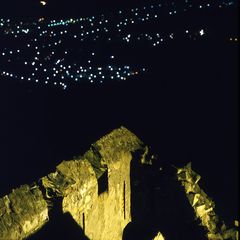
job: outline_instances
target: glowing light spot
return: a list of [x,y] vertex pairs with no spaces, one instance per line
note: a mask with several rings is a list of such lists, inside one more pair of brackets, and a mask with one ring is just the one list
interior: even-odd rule
[[199,32],[202,37],[205,33],[203,29],[199,31]]
[[48,3],[45,1],[40,1],[40,3],[43,7],[44,6]]

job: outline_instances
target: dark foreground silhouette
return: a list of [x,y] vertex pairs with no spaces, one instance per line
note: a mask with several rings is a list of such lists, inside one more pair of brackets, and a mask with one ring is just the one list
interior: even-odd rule
[[153,239],[157,234],[160,231],[166,239],[179,240],[185,239],[186,240],[203,240],[207,239],[205,235],[206,234],[204,230],[195,219],[194,212],[186,197],[184,191],[176,179],[175,170],[172,166],[166,165],[161,167],[156,165],[150,166],[144,166],[138,165],[133,160],[131,168],[131,206],[132,222],[128,224],[124,230],[123,236],[123,240],[132,240],[136,239],[140,240]]
[[30,237],[27,239],[32,240],[37,240],[41,239],[48,240],[56,239],[60,240],[64,240],[68,239],[73,240],[90,240],[84,233],[81,227],[77,224],[69,213],[65,213],[65,215],[62,211],[61,201],[59,198],[58,200],[54,202],[53,208],[49,213],[49,217],[50,219],[48,223],[41,229]]

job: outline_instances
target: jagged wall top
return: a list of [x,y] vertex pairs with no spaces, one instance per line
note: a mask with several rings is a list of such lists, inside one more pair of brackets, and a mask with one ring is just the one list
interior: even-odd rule
[[90,150],[85,153],[80,159],[87,159],[92,165],[95,172],[97,178],[99,178],[106,170],[109,163],[120,160],[120,154],[123,152],[133,152],[143,148],[143,141],[139,140],[137,136],[124,127],[119,128],[114,130],[100,139],[91,146]]
[[82,181],[87,181],[92,173],[92,168],[95,173],[97,179],[106,171],[108,164],[115,161],[119,161],[121,152],[132,152],[142,148],[143,144],[134,134],[124,127],[119,128],[114,130],[97,141],[91,147],[83,156],[79,156],[76,160],[72,160],[64,161],[58,165],[56,169],[57,171],[49,174],[42,178],[42,183],[44,187],[47,191],[46,195],[50,197],[52,190],[56,194],[62,196],[66,192],[69,187],[77,182]]
[[99,153],[100,153],[102,158],[108,163],[114,160],[118,160],[117,154],[118,154],[122,151],[127,152],[131,152],[136,150],[140,148],[143,144],[141,140],[139,140],[137,136],[124,127],[121,127],[117,129],[106,135],[96,142],[93,146],[98,149]]

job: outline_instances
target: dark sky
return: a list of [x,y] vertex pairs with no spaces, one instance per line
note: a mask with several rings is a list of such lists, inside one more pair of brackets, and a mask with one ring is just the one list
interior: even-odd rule
[[0,15],[5,16],[39,16],[43,15],[48,16],[70,16],[89,15],[94,14],[100,12],[104,12],[115,9],[132,6],[136,6],[142,2],[145,2],[142,0],[120,1],[100,0],[102,1],[92,0],[84,1],[70,0],[66,1],[50,0],[46,0],[47,4],[43,7],[40,3],[40,0],[24,0],[20,1],[14,0],[9,0],[11,1],[6,1],[1,5],[0,10]]

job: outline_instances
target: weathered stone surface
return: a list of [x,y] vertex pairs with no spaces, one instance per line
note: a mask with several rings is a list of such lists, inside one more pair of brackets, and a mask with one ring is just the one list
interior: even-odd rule
[[97,189],[90,195],[86,193],[86,197],[91,198],[91,199],[87,204],[85,209],[83,213],[85,214],[85,232],[87,236],[91,239],[99,239],[106,240],[117,239],[121,240],[123,230],[127,224],[131,221],[130,202],[131,191],[130,186],[130,162],[132,157],[130,153],[122,153],[120,157],[121,161],[116,164],[116,162],[108,165],[108,189],[104,192],[99,195]]
[[177,170],[177,175],[178,181],[180,181],[185,190],[188,199],[190,203],[193,208],[197,218],[201,221],[201,225],[207,230],[207,236],[209,240],[222,240],[226,239],[237,240],[238,238],[238,233],[235,228],[227,229],[227,228],[223,221],[220,221],[219,218],[214,211],[215,205],[214,203],[200,187],[198,183],[201,177],[191,169],[191,162],[184,167]]
[[48,198],[51,198],[57,196],[62,196],[62,197],[66,196],[74,190],[76,186],[82,186],[87,183],[93,178],[96,180],[95,174],[91,165],[87,160],[83,159],[78,159],[80,160],[76,160],[64,161],[56,167],[56,172],[52,173],[41,179],[42,183],[42,184],[46,190],[46,194]]
[[24,185],[19,188],[12,191],[9,195],[4,197],[0,199],[0,240],[12,240],[23,239],[27,237],[42,227],[48,220],[48,209],[47,202],[44,200],[43,195],[38,186],[34,184],[34,186]]
[[139,149],[143,146],[143,143],[138,139],[136,135],[135,135],[125,128],[123,127],[120,128],[113,131],[109,134],[103,137],[99,140],[93,145],[94,147],[99,153],[101,157],[101,164],[104,165],[113,162],[118,162],[121,157],[122,152],[131,152],[135,151]]
[[[77,223],[81,226],[85,233],[90,239],[97,240],[121,240],[123,229],[131,220],[130,195],[131,197],[130,180],[130,163],[132,159],[132,152],[143,148],[142,142],[133,134],[125,128],[122,127],[113,131],[93,144],[90,150],[77,160],[67,161],[62,162],[57,168],[56,172],[50,174],[42,179],[43,186],[47,191],[47,196],[51,197],[51,193],[55,196],[63,196],[63,212],[69,212]],[[101,187],[101,178],[104,177],[105,185],[102,192],[98,191]]]

